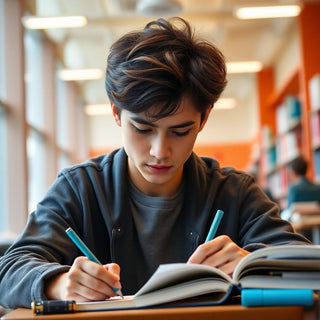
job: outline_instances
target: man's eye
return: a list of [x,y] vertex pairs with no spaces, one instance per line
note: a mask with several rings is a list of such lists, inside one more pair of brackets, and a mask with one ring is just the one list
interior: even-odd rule
[[177,136],[180,137],[188,135],[190,131],[190,129],[188,129],[188,130],[180,132],[181,131],[176,131],[172,132]]
[[135,131],[140,134],[146,134],[152,131],[150,130],[152,129],[141,129],[135,126],[134,127]]

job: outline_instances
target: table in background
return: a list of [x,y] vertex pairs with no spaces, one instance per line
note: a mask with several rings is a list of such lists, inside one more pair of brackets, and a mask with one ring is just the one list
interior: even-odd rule
[[313,244],[320,244],[320,205],[316,200],[311,202],[297,202],[292,204],[290,208],[291,214],[290,220],[294,227],[296,231],[300,232],[307,230],[311,230],[312,234],[312,239]]

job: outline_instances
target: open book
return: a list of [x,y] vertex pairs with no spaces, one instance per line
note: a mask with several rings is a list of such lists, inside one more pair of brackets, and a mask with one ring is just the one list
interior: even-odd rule
[[76,307],[77,311],[83,311],[139,308],[163,305],[212,305],[222,303],[235,292],[240,292],[244,288],[304,288],[316,290],[320,290],[320,246],[312,245],[285,245],[264,248],[253,252],[240,261],[235,270],[232,278],[220,270],[209,266],[194,264],[186,264],[182,263],[161,265],[140,290],[134,296],[114,297],[104,301],[77,303]]

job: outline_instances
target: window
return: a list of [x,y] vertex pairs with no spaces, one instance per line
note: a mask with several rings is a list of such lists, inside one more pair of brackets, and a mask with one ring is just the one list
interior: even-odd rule
[[7,149],[6,145],[7,141],[6,130],[5,131],[6,121],[6,111],[4,107],[0,103],[0,178],[1,176],[0,183],[0,211],[1,215],[0,224],[0,233],[4,232],[8,228],[8,223],[7,218],[5,213],[8,212],[7,203],[7,185],[8,177],[6,167],[7,169],[7,159],[5,151]]
[[65,168],[71,166],[72,164],[70,160],[70,156],[65,152],[61,151],[59,155],[58,162],[58,170],[60,171]]
[[26,162],[25,127],[24,88],[23,51],[22,35],[23,30],[21,22],[21,2],[16,0],[12,1],[0,1],[0,66],[0,101],[2,102],[0,119],[1,123],[0,128],[0,148],[1,192],[0,207],[1,205],[0,222],[1,229],[0,238],[0,242],[12,241],[23,229],[26,223],[27,211]]
[[85,118],[77,87],[74,83],[56,82],[56,68],[58,61],[53,44],[48,40],[43,32],[24,30],[21,23],[21,15],[24,9],[24,2],[19,0],[11,0],[8,6],[9,1],[0,1],[0,66],[0,131],[0,243],[8,240],[12,240],[23,231],[28,217],[28,212],[33,211],[57,176],[57,172],[63,168],[80,161],[87,157],[87,147],[83,141]]
[[40,201],[44,194],[46,189],[45,180],[46,171],[45,160],[45,154],[44,141],[45,143],[44,121],[45,105],[43,97],[44,88],[43,85],[44,81],[42,48],[43,44],[43,40],[41,34],[37,31],[27,31],[24,37],[25,59],[25,74],[26,110],[26,120],[28,125],[27,148],[28,176],[28,212],[32,212],[36,208],[36,204]]
[[25,53],[25,65],[26,69],[25,72],[26,94],[26,116],[28,124],[40,130],[44,128],[43,117],[44,108],[43,101],[43,84],[42,77],[43,79],[42,70],[42,38],[39,32],[35,31],[29,31],[25,33],[24,41]]
[[72,118],[68,115],[70,115],[70,106],[68,103],[68,96],[67,83],[61,80],[57,79],[57,101],[56,108],[57,122],[56,139],[58,147],[61,149],[67,150],[70,146],[69,121],[72,121]]
[[35,210],[37,204],[41,199],[44,195],[46,187],[45,186],[45,170],[44,147],[44,143],[42,135],[35,131],[30,128],[27,143],[28,177],[28,209],[30,213]]
[[[5,213],[8,212],[7,205],[7,196],[6,198],[7,190],[7,182],[8,178],[7,173],[6,149],[7,138],[6,131],[6,111],[4,107],[0,102],[0,178],[1,176],[0,183],[0,234],[6,230],[8,223],[7,218]],[[2,14],[0,12],[0,65],[3,66],[5,61],[4,56],[4,23],[1,18],[2,18]],[[4,95],[5,88],[4,83],[4,68],[0,67],[0,101],[3,99]],[[3,7],[0,7],[0,11],[2,11]]]

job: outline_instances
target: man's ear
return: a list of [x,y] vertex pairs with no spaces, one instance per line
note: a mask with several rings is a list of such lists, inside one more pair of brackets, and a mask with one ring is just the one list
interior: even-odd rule
[[207,121],[209,116],[212,109],[212,107],[209,107],[206,111],[202,120],[200,127],[199,132],[203,129]]
[[118,112],[116,107],[112,102],[111,105],[112,114],[116,123],[120,128],[121,126],[121,120]]

